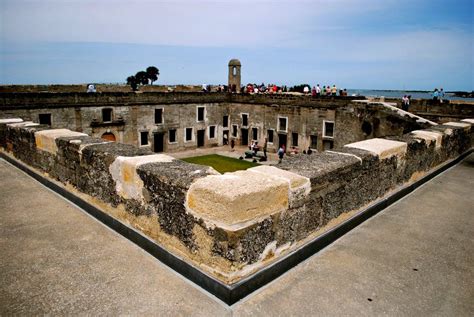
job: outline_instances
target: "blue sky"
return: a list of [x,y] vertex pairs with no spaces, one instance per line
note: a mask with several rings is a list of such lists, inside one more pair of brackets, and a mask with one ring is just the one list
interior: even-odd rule
[[443,87],[448,90],[474,90],[474,27],[473,23],[474,0],[292,0],[220,0],[216,1],[184,0],[165,1],[123,0],[82,1],[72,0],[0,0],[0,84],[116,82],[123,82],[126,77],[151,65],[157,66],[160,70],[159,84],[180,84],[225,83],[227,75],[227,63],[232,58],[241,59],[243,82],[261,82],[291,85],[305,83],[336,84],[340,87],[375,89],[429,89]]

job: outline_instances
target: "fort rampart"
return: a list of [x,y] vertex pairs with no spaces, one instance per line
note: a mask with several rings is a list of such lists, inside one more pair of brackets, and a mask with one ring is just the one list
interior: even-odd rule
[[418,120],[397,113],[378,104],[360,104],[364,97],[335,97],[313,98],[307,96],[275,95],[255,95],[212,93],[190,93],[0,93],[0,118],[8,118],[15,117],[48,125],[52,128],[66,128],[84,133],[99,138],[105,135],[123,143],[134,145],[156,152],[172,152],[203,147],[223,146],[233,140],[236,145],[246,145],[257,140],[261,145],[267,137],[269,151],[276,151],[281,144],[286,144],[287,149],[294,147],[300,151],[310,149],[320,151],[333,148],[340,148],[345,144],[366,139],[391,135],[399,135],[429,126]]
[[389,138],[375,138],[349,144],[338,149],[310,155],[302,154],[286,158],[279,166],[260,166],[243,171],[221,175],[211,168],[187,163],[163,154],[152,154],[149,149],[107,141],[66,129],[56,129],[19,119],[1,119],[0,124],[0,145],[2,151],[63,184],[70,190],[82,195],[115,217],[146,234],[169,250],[225,283],[232,283],[269,264],[377,200],[418,178],[444,162],[457,157],[472,147],[474,139],[473,119],[447,123]]

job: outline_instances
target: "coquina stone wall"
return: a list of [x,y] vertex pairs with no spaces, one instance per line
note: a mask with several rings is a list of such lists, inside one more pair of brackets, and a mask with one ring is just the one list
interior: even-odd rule
[[[52,128],[65,128],[85,133],[93,137],[113,136],[118,142],[134,145],[157,152],[173,152],[204,147],[221,146],[233,139],[236,145],[249,145],[253,139],[262,145],[267,137],[269,152],[276,152],[281,144],[286,144],[287,150],[303,151],[311,147],[313,151],[322,151],[326,149],[339,148],[346,144],[370,138],[392,135],[401,135],[409,131],[424,128],[428,126],[412,118],[400,115],[376,104],[371,105],[356,103],[364,97],[335,97],[313,98],[308,96],[276,95],[249,95],[213,93],[83,93],[0,93],[0,118],[8,118],[15,117],[36,122],[49,123]],[[198,120],[198,109],[204,109],[203,120]],[[157,122],[155,113],[161,111],[161,121]],[[191,129],[191,138],[186,138],[186,132]],[[104,111],[110,111],[110,116],[103,116]],[[331,134],[327,125],[333,126]],[[199,133],[203,135],[199,143]]]
[[186,163],[164,154],[153,154],[149,150],[90,137],[86,134],[65,129],[54,129],[18,119],[2,119],[0,123],[0,146],[4,152],[79,192],[100,202],[106,211],[116,215],[113,210],[123,209],[128,223],[146,234],[154,232],[152,237],[169,250],[184,258],[208,273],[227,283],[233,283],[284,255],[344,218],[401,186],[410,182],[442,163],[458,156],[472,147],[474,131],[474,119],[447,123],[389,138],[375,138],[348,144],[340,149],[305,155],[287,156],[279,166],[262,166],[222,175],[209,167]]

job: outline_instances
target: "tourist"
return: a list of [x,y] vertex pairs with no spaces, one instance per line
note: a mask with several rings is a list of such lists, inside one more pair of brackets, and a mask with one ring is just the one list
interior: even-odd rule
[[437,103],[436,102],[438,101],[439,93],[437,88],[435,88],[433,94],[432,93],[432,98],[433,102]]
[[312,92],[311,90],[312,97],[316,97],[317,92],[316,94],[316,89],[313,85]]
[[326,96],[330,96],[331,94],[331,88],[328,84],[326,87]]
[[444,100],[445,94],[443,88],[440,88],[439,93],[439,97],[440,103],[443,103],[443,98]]
[[317,84],[316,89],[316,93],[317,97],[320,97],[321,93],[321,89],[319,84]]
[[402,110],[407,111],[408,107],[407,106],[408,100],[408,96],[406,95],[404,95],[402,99]]
[[348,96],[347,89],[344,89],[343,92],[344,92],[344,96]]
[[285,145],[281,145],[277,153],[279,158],[279,162],[277,163],[281,163],[284,155],[284,151],[285,153],[283,146]]
[[266,137],[265,139],[263,149],[265,160],[267,157],[267,144],[268,142]]
[[231,151],[234,151],[235,144],[235,140],[233,138],[231,141]]
[[308,86],[304,86],[304,87],[303,91],[305,95],[309,93],[309,87]]
[[411,95],[409,95],[407,96],[406,111],[409,111],[409,107],[411,102]]
[[322,95],[325,95],[326,93],[326,86],[323,86],[322,91]]
[[309,155],[313,154],[312,153],[312,150],[309,146],[308,149],[306,153]]
[[332,96],[336,96],[337,94],[337,89],[336,85],[333,85],[332,89],[331,87],[331,92]]

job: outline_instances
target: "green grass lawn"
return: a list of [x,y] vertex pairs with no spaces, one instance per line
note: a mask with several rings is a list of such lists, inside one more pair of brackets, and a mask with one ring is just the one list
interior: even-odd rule
[[193,157],[186,158],[182,159],[184,161],[197,164],[209,166],[213,167],[216,170],[221,173],[237,171],[238,170],[245,170],[251,167],[259,166],[259,164],[242,160],[232,158],[220,155],[212,154],[213,155],[208,155]]

